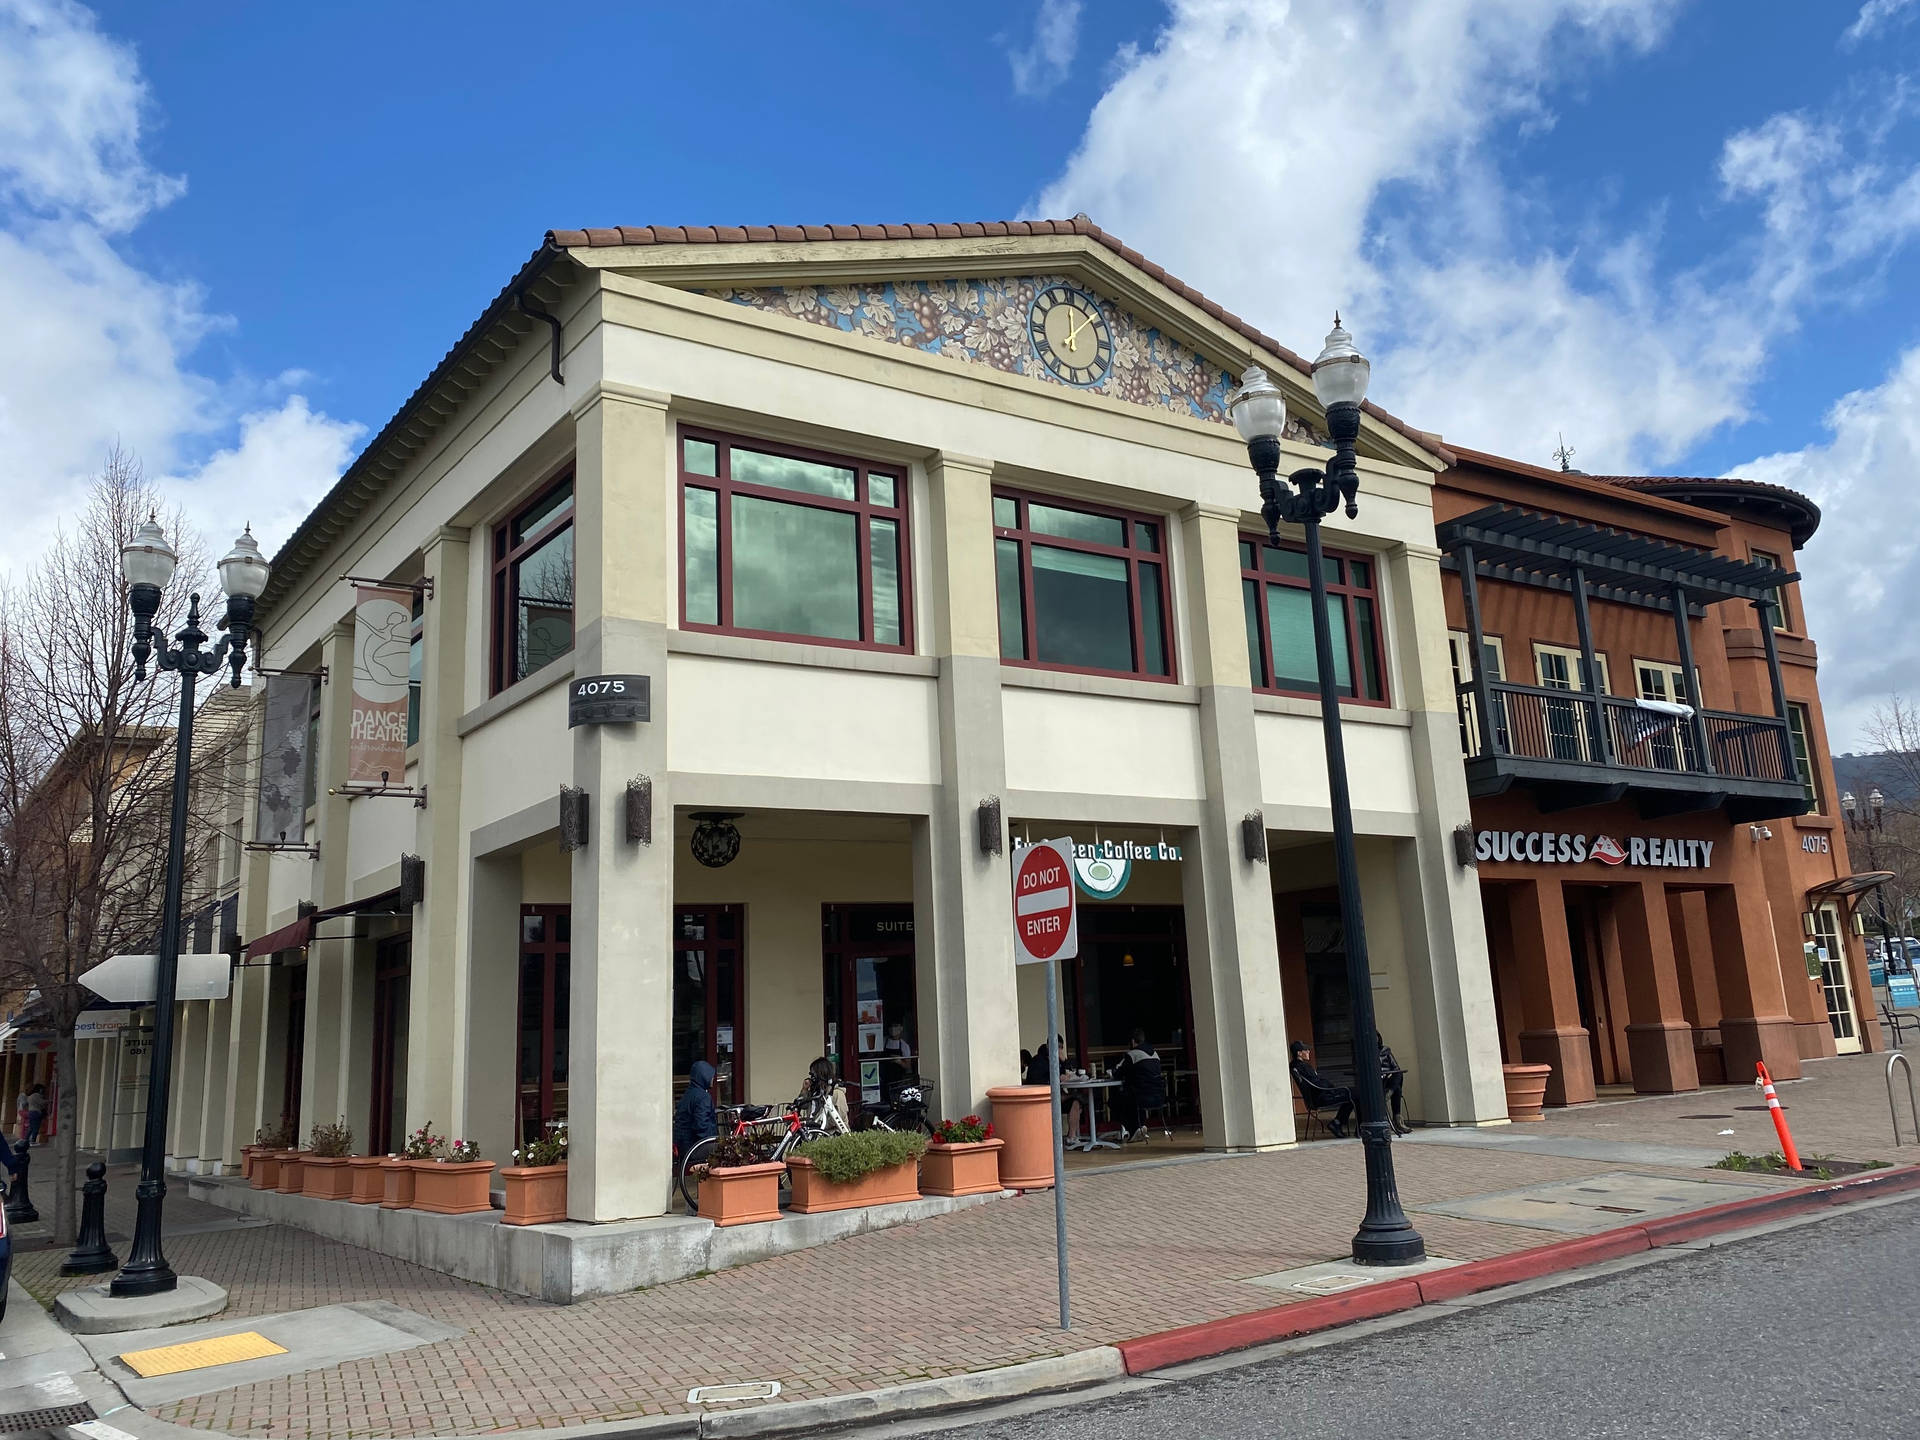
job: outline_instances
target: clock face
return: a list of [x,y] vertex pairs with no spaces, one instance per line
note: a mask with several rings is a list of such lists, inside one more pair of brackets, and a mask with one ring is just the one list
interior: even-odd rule
[[1113,362],[1113,341],[1110,325],[1094,298],[1067,285],[1053,285],[1039,292],[1032,303],[1028,319],[1030,338],[1035,352],[1053,375],[1069,384],[1083,387],[1095,385],[1105,378]]

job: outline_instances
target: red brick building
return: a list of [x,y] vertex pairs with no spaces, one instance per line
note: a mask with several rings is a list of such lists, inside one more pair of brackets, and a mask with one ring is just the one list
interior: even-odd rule
[[1581,1103],[1609,1085],[1656,1093],[1751,1080],[1759,1060],[1779,1079],[1799,1074],[1801,1059],[1880,1047],[1854,907],[1868,878],[1852,876],[1793,561],[1820,521],[1813,503],[1785,488],[1738,480],[1602,477],[1547,470],[1455,447],[1460,462],[1437,481],[1434,501],[1474,826],[1458,840],[1480,875],[1504,1061],[1550,1064],[1549,1104]]

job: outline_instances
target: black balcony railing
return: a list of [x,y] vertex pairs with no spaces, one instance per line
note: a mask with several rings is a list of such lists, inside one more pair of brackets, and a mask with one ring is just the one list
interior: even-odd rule
[[[1697,718],[1642,707],[1632,700],[1585,692],[1476,679],[1458,685],[1458,701],[1468,759],[1492,755],[1606,768],[1798,783],[1787,723],[1778,718],[1702,710]],[[1701,763],[1701,736],[1711,765]],[[1483,729],[1479,718],[1484,707],[1490,723]]]

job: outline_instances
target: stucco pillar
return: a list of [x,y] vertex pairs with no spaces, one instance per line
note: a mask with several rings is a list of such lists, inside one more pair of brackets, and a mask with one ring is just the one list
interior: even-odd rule
[[180,1004],[176,1024],[176,1049],[172,1092],[170,1098],[168,1158],[174,1168],[187,1169],[199,1153],[205,1073],[208,1001],[191,1001]]
[[[314,901],[324,910],[347,900],[349,798],[329,792],[343,782],[347,772],[348,736],[352,707],[353,627],[350,621],[335,626],[322,645],[322,660],[329,677],[323,685],[316,762],[315,840],[321,850],[315,869]],[[300,1105],[295,1127],[296,1143],[305,1143],[315,1123],[334,1120],[340,1111],[341,1092],[350,1000],[351,942],[317,939],[309,945]],[[360,803],[397,803],[391,800]],[[333,922],[336,932],[344,922]]]
[[984,461],[943,453],[929,463],[928,557],[923,611],[940,668],[937,692],[941,782],[933,815],[913,819],[916,983],[922,1075],[933,1080],[935,1104],[946,1114],[987,1113],[987,1088],[1019,1082],[1019,1027],[1011,929],[1009,856],[1003,816],[998,854],[982,854],[978,841],[978,806],[989,797],[1003,797],[1006,789],[990,466]]
[[[673,796],[668,769],[667,625],[674,564],[668,545],[678,532],[675,475],[665,396],[600,385],[576,404],[575,675],[642,674],[651,676],[651,721],[583,726],[572,730],[573,785],[587,793],[588,843],[572,855],[569,1215],[576,1220],[596,1221],[663,1214],[671,1185],[671,928],[674,854]],[[647,845],[626,839],[625,794],[629,780],[651,777],[653,841]]]
[[[453,1133],[478,1140],[485,1156],[506,1156],[515,1143],[516,1065],[520,907],[523,899],[522,856],[511,854],[475,858],[468,887],[469,937],[465,952],[466,980],[464,1062],[456,1070],[464,1082],[443,1111],[414,1111],[414,1091],[409,1090],[409,1130],[433,1121],[436,1133]],[[582,1047],[576,998],[573,1022],[571,1109],[578,1115],[580,1075],[589,1054]],[[570,1120],[570,1148],[582,1149],[583,1118]],[[571,964],[577,967],[580,942],[576,915]]]
[[1262,790],[1240,577],[1238,509],[1206,505],[1188,506],[1180,522],[1189,609],[1191,677],[1200,694],[1199,730],[1205,795],[1200,826],[1184,835],[1183,894],[1198,1085],[1205,1143],[1212,1149],[1256,1149],[1291,1143],[1295,1137],[1271,875],[1266,862],[1246,857],[1242,820],[1261,812]]
[[1618,934],[1629,1015],[1626,1033],[1634,1087],[1640,1093],[1668,1093],[1698,1089],[1699,1082],[1693,1047],[1693,1028],[1686,1018],[1665,883],[1657,879],[1643,878],[1632,884],[1613,887],[1611,909]]
[[470,593],[469,531],[443,526],[424,548],[424,569],[435,585],[424,606],[418,776],[430,803],[416,814],[415,852],[425,859],[424,892],[413,914],[407,1029],[406,1127],[409,1131],[430,1120],[447,1122],[454,1111],[455,1069],[458,1035],[457,981],[463,845],[461,814],[462,746],[456,725],[464,706]]
[[376,942],[370,938],[333,946],[341,954],[344,993],[340,1047],[340,1070],[337,1096],[333,1109],[315,1117],[318,1122],[344,1121],[353,1131],[357,1145],[367,1138],[372,1090],[374,985]]
[[232,1102],[228,1082],[230,1052],[230,1032],[233,1004],[231,995],[226,999],[207,1002],[201,1116],[197,1168],[203,1173],[219,1174],[224,1172],[227,1122]]
[[91,1145],[92,1121],[99,1084],[98,1073],[97,1042],[78,1041],[75,1048],[77,1075],[77,1110],[73,1130],[76,1147],[84,1149]]
[[1522,1003],[1521,1058],[1524,1063],[1552,1065],[1545,1098],[1549,1106],[1582,1103],[1596,1098],[1589,1033],[1581,1022],[1562,886],[1556,878],[1545,876],[1507,885],[1517,973]]
[[1728,1081],[1742,1084],[1756,1077],[1755,1063],[1763,1061],[1775,1080],[1798,1078],[1801,1067],[1794,1022],[1787,1010],[1782,984],[1782,974],[1765,893],[1756,874],[1741,884],[1736,860],[1736,883],[1707,888],[1707,906],[1722,1013],[1720,1024]]
[[1492,973],[1477,871],[1453,858],[1452,832],[1472,819],[1460,747],[1458,707],[1446,641],[1438,548],[1405,544],[1379,562],[1397,616],[1397,696],[1410,718],[1409,740],[1417,808],[1415,840],[1396,854],[1409,991],[1415,1034],[1415,1055],[1399,1057],[1416,1068],[1423,1123],[1470,1124],[1504,1120],[1507,1113]]

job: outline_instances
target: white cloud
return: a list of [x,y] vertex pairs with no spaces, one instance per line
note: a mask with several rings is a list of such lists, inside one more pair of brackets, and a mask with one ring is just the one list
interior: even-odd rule
[[1040,0],[1032,39],[1026,46],[1008,51],[1014,90],[1019,95],[1038,96],[1047,94],[1067,78],[1077,50],[1081,0]]
[[1561,431],[1578,447],[1582,468],[1630,471],[1674,463],[1707,433],[1743,418],[1772,346],[1815,301],[1854,301],[1890,248],[1920,230],[1920,171],[1882,159],[1870,107],[1777,117],[1729,138],[1717,171],[1688,200],[1712,214],[1726,237],[1710,258],[1680,271],[1663,264],[1660,212],[1611,229],[1565,223],[1499,171],[1494,148],[1514,132],[1552,126],[1551,96],[1563,79],[1658,45],[1678,0],[1378,0],[1339,6],[1285,0],[1171,0],[1169,22],[1150,48],[1124,55],[1071,160],[1033,207],[1048,216],[1084,212],[1297,349],[1312,353],[1337,306],[1375,357],[1375,399],[1418,424],[1470,444],[1546,463]]
[[1915,0],[1865,0],[1854,21],[1843,34],[1842,45],[1853,45],[1884,28],[1913,7]]
[[0,544],[0,571],[36,555],[111,446],[120,443],[169,484],[218,549],[250,512],[263,545],[272,549],[338,474],[362,428],[316,413],[296,388],[306,377],[294,373],[264,385],[245,376],[215,377],[195,367],[196,348],[209,333],[233,326],[194,284],[162,279],[142,268],[128,234],[144,216],[182,195],[185,182],[153,170],[140,146],[150,101],[132,49],[100,34],[90,13],[64,0],[0,0],[0,313],[7,316],[7,344],[0,347],[0,480],[8,499],[9,527]]
[[1802,596],[1821,654],[1821,687],[1830,741],[1836,751],[1867,748],[1863,725],[1873,707],[1895,692],[1913,698],[1920,687],[1920,627],[1912,623],[1913,597],[1920,592],[1920,529],[1915,528],[1914,484],[1920,473],[1920,345],[1903,353],[1881,385],[1846,395],[1831,407],[1823,423],[1828,438],[1801,449],[1759,457],[1729,472],[1748,479],[1785,485],[1811,496],[1823,509],[1818,538],[1801,554]]

